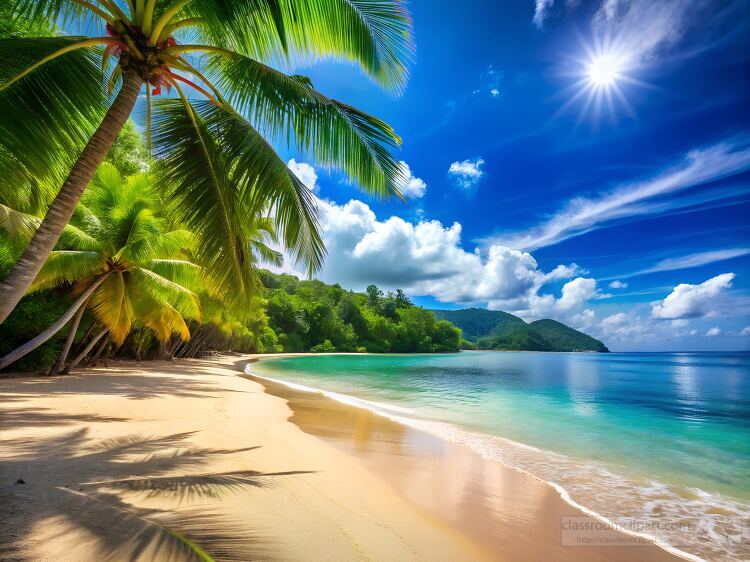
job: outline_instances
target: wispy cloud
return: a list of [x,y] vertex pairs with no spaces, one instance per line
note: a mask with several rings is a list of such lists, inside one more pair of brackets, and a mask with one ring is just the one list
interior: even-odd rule
[[[719,5],[713,0],[601,0],[590,22],[595,34],[609,38],[636,63],[656,58],[672,57],[686,58],[706,51],[743,33],[747,26],[746,19],[742,17],[746,8],[746,0],[727,0]],[[540,30],[552,15],[555,0],[535,0],[533,22]],[[700,39],[691,44],[687,36],[695,28],[701,28]],[[576,0],[567,0],[566,5],[568,10],[575,9],[581,3]],[[677,45],[681,45],[679,52],[675,52]]]
[[750,248],[731,248],[729,249],[724,249],[700,252],[678,257],[668,258],[660,261],[652,266],[627,274],[619,275],[620,278],[627,278],[650,273],[679,270],[693,268],[743,256],[750,255]]
[[550,10],[554,4],[554,0],[536,0],[533,21],[537,28],[542,28],[545,20],[548,16]]
[[[528,250],[553,245],[565,240],[603,227],[615,220],[666,212],[694,204],[692,198],[682,201],[676,198],[671,201],[664,198],[679,192],[738,174],[750,169],[750,138],[728,140],[702,149],[690,151],[681,163],[650,179],[627,183],[593,198],[575,198],[544,222],[524,232],[503,234],[488,238],[486,242],[502,244],[511,247]],[[727,196],[725,192],[718,190],[719,195]]]
[[[746,5],[745,0],[729,0],[718,5],[714,0],[603,0],[591,23],[598,32],[615,38],[632,57],[644,61],[654,58],[687,58],[708,50],[727,40],[729,35],[724,24],[729,24],[734,32],[745,27],[743,15]],[[689,33],[699,27],[702,32],[697,41],[691,41]],[[678,52],[675,47],[681,45]]]

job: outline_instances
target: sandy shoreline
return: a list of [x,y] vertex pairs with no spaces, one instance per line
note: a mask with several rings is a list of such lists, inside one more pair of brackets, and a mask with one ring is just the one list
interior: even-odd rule
[[484,460],[471,451],[356,408],[345,406],[323,397],[236,376],[250,357],[225,357],[220,359],[188,362],[123,363],[67,377],[0,379],[0,543],[0,560],[196,560],[188,539],[219,559],[312,560],[678,560],[654,545],[631,547],[561,547],[561,518],[583,515],[561,499],[552,488],[515,471]]

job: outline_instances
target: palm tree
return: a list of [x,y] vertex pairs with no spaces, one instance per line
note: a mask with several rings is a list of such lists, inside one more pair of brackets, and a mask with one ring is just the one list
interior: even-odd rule
[[[174,333],[184,340],[191,338],[185,319],[200,319],[200,302],[196,292],[202,285],[202,269],[187,259],[194,238],[186,230],[165,228],[165,222],[156,211],[157,203],[149,176],[141,174],[123,180],[115,168],[105,163],[101,167],[77,211],[67,235],[49,257],[31,286],[31,291],[71,285],[77,299],[65,315],[44,333],[0,359],[0,370],[43,343],[58,331],[75,315],[73,335],[85,307],[91,310],[102,328],[87,349],[106,335],[117,345],[122,343],[135,322],[152,330],[160,341],[168,341]],[[57,370],[63,365],[73,339],[69,338],[64,348]]]
[[[224,216],[223,237],[240,219],[228,216],[227,199],[244,199],[252,208],[274,208],[282,240],[312,271],[320,265],[324,251],[318,232],[314,200],[303,184],[289,171],[265,139],[293,142],[321,164],[340,168],[364,189],[378,195],[397,194],[403,174],[390,150],[401,141],[386,123],[315,91],[308,79],[276,70],[323,58],[336,58],[355,62],[376,81],[397,94],[404,88],[412,49],[410,20],[401,0],[119,0],[15,0],[14,14],[29,21],[69,21],[84,29],[100,29],[101,33],[84,36],[28,37],[0,36],[0,174],[29,179],[49,177],[52,159],[84,131],[93,114],[103,113],[106,99],[97,88],[104,81],[116,95],[70,169],[45,216],[15,267],[0,285],[0,323],[6,318],[35,279],[70,219],[88,183],[132,111],[145,84],[147,100],[147,128],[163,138],[178,138],[198,151],[180,154],[183,166],[203,178],[203,189],[212,190]],[[229,158],[240,158],[245,185],[242,192],[224,193],[221,178],[212,170],[207,143],[235,151]],[[171,118],[159,118],[152,124],[152,97],[174,87],[180,101],[158,104]],[[188,87],[209,101],[191,103],[183,87]],[[197,236],[213,236],[207,221]],[[172,105],[182,103],[181,113]]]

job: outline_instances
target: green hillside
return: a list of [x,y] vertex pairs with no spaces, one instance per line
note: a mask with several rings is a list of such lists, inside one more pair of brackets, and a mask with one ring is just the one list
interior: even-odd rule
[[522,319],[508,313],[477,308],[470,308],[459,310],[434,310],[432,311],[438,319],[448,320],[455,325],[461,328],[465,339],[471,341],[475,341],[479,338],[487,335],[495,328],[502,324],[513,325],[526,325]]
[[554,320],[539,320],[528,324],[520,318],[505,312],[474,308],[458,310],[433,310],[436,317],[450,322],[462,329],[464,338],[479,349],[531,351],[585,351],[608,352],[607,347],[600,341]]
[[589,350],[601,352],[608,352],[607,347],[600,341],[582,332],[576,330],[556,321],[548,319],[533,321],[530,325],[532,329],[538,333],[557,350],[575,351],[578,350]]

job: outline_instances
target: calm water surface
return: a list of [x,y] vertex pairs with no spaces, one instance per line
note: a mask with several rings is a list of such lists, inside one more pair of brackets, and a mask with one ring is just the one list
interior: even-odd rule
[[652,529],[649,533],[679,548],[713,559],[750,559],[750,538],[741,534],[750,534],[750,357],[749,353],[629,353],[625,354],[465,352],[451,355],[315,356],[269,359],[251,365],[252,373],[333,393],[333,397],[368,407],[390,417],[472,447],[487,458],[501,461],[563,487],[574,501],[610,519],[624,524],[631,519],[674,523],[680,529]]

